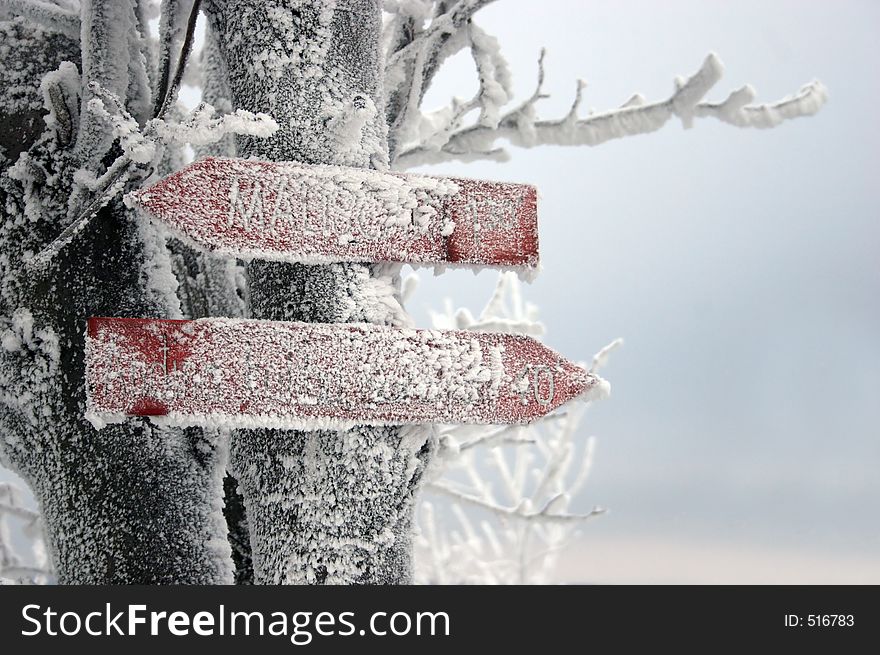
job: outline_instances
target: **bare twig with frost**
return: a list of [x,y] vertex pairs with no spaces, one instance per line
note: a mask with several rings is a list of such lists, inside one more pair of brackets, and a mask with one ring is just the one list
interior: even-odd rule
[[[426,502],[420,506],[418,576],[422,582],[473,583],[516,583],[548,581],[560,555],[584,522],[605,512],[598,506],[586,512],[573,511],[571,502],[587,481],[592,466],[595,439],[579,440],[579,426],[587,405],[579,403],[527,425],[516,425],[494,428],[483,426],[445,426],[439,433],[439,445],[425,489]],[[445,312],[432,313],[433,326],[439,329],[493,329],[538,335],[543,332],[536,307],[522,299],[518,280],[512,274],[501,275],[496,290],[477,319],[467,310],[456,310],[448,303]],[[609,352],[621,343],[619,339],[598,352],[592,361],[596,371],[606,360]]]
[[676,79],[674,92],[665,100],[648,103],[638,93],[618,108],[580,118],[578,112],[585,84],[579,80],[571,108],[563,118],[552,120],[541,120],[536,117],[535,103],[546,96],[542,90],[544,76],[543,51],[539,61],[538,83],[534,93],[528,100],[503,115],[494,127],[478,123],[449,130],[447,125],[442,139],[435,133],[401,149],[394,162],[398,168],[457,159],[487,158],[502,161],[508,158],[506,151],[495,144],[502,139],[516,146],[527,148],[543,145],[595,146],[613,139],[657,131],[673,117],[678,117],[686,128],[691,127],[695,118],[711,117],[739,127],[770,128],[790,119],[815,114],[825,102],[828,92],[818,80],[808,84],[793,96],[770,104],[752,105],[756,92],[749,86],[734,91],[722,102],[708,102],[702,100],[721,78],[724,69],[716,54],[708,55],[699,69],[687,79]]
[[552,511],[556,498],[563,499],[563,495],[556,497],[547,503],[543,509],[537,511],[529,510],[523,505],[516,507],[506,507],[486,501],[479,497],[455,489],[443,483],[431,483],[428,488],[436,492],[450,497],[455,500],[481,508],[506,517],[530,521],[535,520],[551,522],[578,522],[598,516],[605,513],[604,509],[598,507],[585,514],[558,514]]
[[[511,99],[511,78],[497,41],[473,22],[474,14],[490,2],[482,0],[426,0],[416,1],[390,0],[385,4],[390,17],[386,24],[386,84],[388,91],[387,116],[392,164],[399,169],[441,161],[485,159],[504,161],[509,155],[497,143],[503,139],[516,146],[528,148],[543,145],[597,145],[613,139],[656,131],[676,115],[688,129],[696,118],[712,117],[738,127],[770,128],[787,120],[816,113],[826,101],[826,89],[817,81],[807,84],[795,95],[772,103],[754,105],[755,91],[748,85],[732,92],[723,102],[711,102],[702,100],[722,76],[723,68],[717,56],[711,53],[689,79],[676,78],[674,93],[664,100],[649,103],[638,93],[617,108],[579,118],[578,111],[586,84],[578,80],[570,111],[560,119],[538,119],[535,105],[544,97],[544,51],[539,58],[537,88],[530,98],[508,110],[502,109]],[[422,111],[422,101],[436,73],[446,58],[464,49],[471,51],[480,87],[474,97],[468,100],[453,98],[448,106],[434,111]],[[464,122],[476,112],[476,118],[468,124]]]
[[606,365],[611,352],[623,345],[623,338],[617,338],[595,354],[592,360],[589,372],[593,374],[598,374],[601,369]]

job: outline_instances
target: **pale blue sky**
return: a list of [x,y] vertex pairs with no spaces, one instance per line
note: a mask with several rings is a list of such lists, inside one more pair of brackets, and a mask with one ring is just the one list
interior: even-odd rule
[[[604,372],[613,384],[613,398],[593,408],[583,432],[599,436],[596,464],[582,507],[601,503],[614,511],[585,530],[585,542],[630,544],[663,542],[684,556],[677,564],[661,561],[643,579],[687,579],[687,554],[696,542],[708,558],[702,579],[738,570],[722,552],[748,549],[756,576],[773,580],[773,567],[760,567],[785,552],[835,567],[867,556],[864,579],[880,583],[880,527],[876,520],[880,498],[880,310],[880,274],[877,176],[880,150],[877,109],[880,104],[880,2],[556,1],[540,3],[506,0],[481,12],[480,25],[500,38],[522,98],[532,90],[537,52],[546,44],[549,99],[541,115],[558,116],[568,108],[576,77],[587,79],[583,108],[611,109],[637,91],[652,100],[668,96],[674,76],[693,73],[709,50],[720,55],[727,72],[709,98],[721,99],[732,89],[751,82],[761,101],[775,101],[817,77],[830,89],[830,101],[819,115],[770,130],[742,130],[704,119],[688,131],[673,123],[657,133],[589,148],[514,150],[511,163],[448,164],[418,170],[533,183],[539,187],[543,274],[524,294],[542,308],[548,343],[572,359],[585,359],[616,335],[627,339]],[[428,320],[424,308],[448,294],[459,304],[479,310],[494,285],[494,273],[452,273],[432,279],[429,272],[411,306],[422,325]],[[471,90],[467,59],[453,62],[430,96],[437,102],[452,94],[467,96]],[[610,562],[580,562],[579,571],[587,579],[628,580],[626,556]],[[804,582],[817,575],[804,569]]]

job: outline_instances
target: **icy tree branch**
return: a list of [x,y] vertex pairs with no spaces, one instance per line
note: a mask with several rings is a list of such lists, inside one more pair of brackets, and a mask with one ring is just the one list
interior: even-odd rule
[[[397,14],[391,21],[385,72],[386,91],[388,98],[386,108],[391,156],[395,157],[400,145],[409,141],[421,130],[422,117],[419,109],[425,93],[439,68],[446,59],[466,47],[471,47],[478,67],[482,67],[481,85],[485,84],[488,98],[497,99],[507,92],[505,84],[506,66],[495,54],[497,50],[492,38],[470,25],[473,14],[494,0],[441,0],[433,2],[414,3],[392,2],[386,3],[386,9]],[[483,120],[491,120],[491,99],[488,103]],[[459,107],[463,115],[472,107]],[[430,15],[427,27],[423,26]]]
[[[128,40],[130,32],[135,28],[135,4],[130,0],[109,3],[98,0],[82,0],[81,16],[82,20],[81,28],[83,108],[80,129],[76,143],[75,155],[84,170],[97,171],[102,168],[101,161],[112,145],[112,139],[106,133],[103,121],[85,110],[97,87],[119,99],[121,104],[126,105],[130,79],[130,52]],[[77,210],[72,206],[74,216]]]
[[580,522],[603,514],[607,511],[598,507],[585,514],[558,514],[553,511],[553,506],[555,498],[547,503],[540,511],[530,511],[521,505],[516,507],[506,507],[488,502],[477,496],[462,492],[442,483],[435,482],[427,485],[429,489],[457,500],[503,516],[527,521],[538,520],[552,523],[557,522],[563,523]]
[[202,146],[217,142],[229,135],[247,135],[267,138],[279,128],[278,123],[270,116],[264,113],[255,114],[242,109],[219,115],[211,104],[202,102],[190,114],[179,121],[169,121],[157,120],[154,127],[156,136],[165,143],[186,143]]
[[695,117],[712,117],[738,127],[763,128],[772,128],[787,120],[817,113],[827,99],[827,89],[818,81],[813,81],[805,86],[794,96],[770,104],[750,105],[755,97],[755,90],[748,85],[731,93],[726,100],[720,103],[701,103],[695,107]]
[[158,47],[157,57],[158,63],[157,79],[154,91],[154,115],[157,115],[166,95],[169,86],[172,67],[173,52],[182,44],[183,23],[187,15],[181,11],[183,4],[192,4],[175,0],[161,0]]
[[618,338],[613,341],[598,351],[593,357],[589,371],[592,374],[596,374],[606,365],[611,352],[623,345],[623,338]]
[[[483,429],[480,435],[457,446],[456,450],[461,453],[477,446],[495,447],[500,445],[523,444],[532,444],[536,443],[535,439],[524,435],[525,430],[520,426],[506,426],[497,430]],[[441,440],[441,448],[444,444]]]
[[63,6],[44,0],[0,0],[0,19],[5,15],[21,16],[51,31],[58,32],[75,39],[80,37],[80,17],[78,12],[71,7]]
[[536,119],[535,104],[543,95],[543,52],[539,64],[538,85],[536,91],[527,101],[503,115],[495,127],[477,123],[454,130],[439,144],[436,133],[400,151],[393,164],[398,168],[454,160],[470,160],[481,158],[504,160],[508,154],[495,145],[501,138],[516,146],[527,148],[543,145],[595,146],[612,139],[657,131],[673,117],[678,117],[686,128],[691,127],[695,118],[713,117],[739,127],[773,127],[789,119],[816,114],[827,98],[827,92],[820,82],[809,83],[798,94],[771,104],[753,105],[754,91],[748,86],[734,92],[720,104],[702,100],[721,78],[724,69],[716,54],[708,55],[700,68],[686,80],[676,80],[675,92],[665,100],[648,103],[638,94],[618,108],[582,118],[578,117],[578,109],[584,84],[579,81],[571,109],[563,118],[552,120]]
[[495,0],[454,0],[450,2],[436,1],[434,15],[428,27],[415,33],[410,41],[404,45],[399,45],[396,51],[390,53],[386,66],[386,75],[390,72],[394,72],[401,63],[422,56],[425,64],[416,71],[420,76],[420,82],[424,84],[429,83],[445,58],[453,53],[444,51],[444,47],[455,34],[466,26],[476,12]]
[[[169,141],[180,135],[203,139],[199,143],[208,143],[214,134],[219,139],[229,132],[262,135],[269,129],[278,129],[268,116],[259,116],[252,122],[247,114],[237,114],[232,120],[218,119],[203,106],[196,119],[205,123],[203,130],[192,123],[174,130],[163,119],[175,101],[192,45],[200,0],[184,3],[168,0],[169,10],[178,15],[185,4],[186,18],[177,66],[173,78],[168,79],[171,55],[167,53],[163,60],[158,93],[154,96],[154,117],[141,130],[139,120],[149,102],[147,73],[141,53],[138,28],[144,13],[140,3],[125,2],[103,3],[92,0],[82,0],[81,25],[83,95],[81,116],[75,151],[81,166],[74,175],[75,189],[69,208],[69,223],[55,239],[28,262],[29,268],[42,267],[89,224],[92,218],[133,180],[146,178],[153,172],[155,162],[163,151],[155,146],[163,140],[162,131]],[[180,18],[175,16],[166,20],[165,46],[170,52]],[[103,159],[117,141],[124,152],[101,172]]]

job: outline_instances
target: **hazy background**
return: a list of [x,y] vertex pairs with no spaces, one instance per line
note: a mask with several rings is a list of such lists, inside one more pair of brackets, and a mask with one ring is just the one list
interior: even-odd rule
[[[589,582],[880,582],[880,438],[880,355],[878,186],[880,79],[880,3],[849,1],[550,1],[502,0],[479,13],[477,23],[499,38],[515,78],[518,100],[532,93],[539,49],[548,46],[546,90],[554,95],[539,106],[540,116],[557,117],[567,111],[578,76],[589,81],[582,108],[609,109],[640,91],[649,101],[668,97],[674,76],[692,74],[710,50],[719,54],[728,72],[709,98],[722,99],[732,89],[751,82],[762,101],[775,101],[817,77],[830,89],[830,102],[816,117],[789,122],[774,130],[742,130],[704,119],[687,132],[673,122],[659,132],[589,148],[513,149],[510,163],[448,164],[419,171],[534,183],[540,192],[541,277],[524,291],[527,299],[540,306],[549,344],[572,359],[586,359],[617,335],[627,339],[603,373],[613,384],[612,398],[593,407],[582,432],[600,437],[593,476],[575,510],[602,504],[613,512],[586,526],[581,541],[565,553],[561,578]],[[434,279],[428,271],[410,307],[420,325],[447,295],[459,305],[479,310],[495,285],[495,273],[448,273]],[[471,95],[476,83],[468,56],[459,56],[443,69],[428,104]]]
[[[760,102],[777,100],[817,77],[830,89],[830,101],[816,117],[792,121],[772,130],[742,130],[704,118],[689,131],[672,122],[659,132],[587,148],[512,149],[510,163],[447,164],[417,170],[534,183],[540,191],[539,218],[543,272],[524,294],[541,308],[549,344],[572,359],[585,359],[615,336],[627,339],[603,373],[613,383],[612,399],[593,406],[582,433],[599,437],[595,466],[580,509],[600,504],[613,512],[585,527],[583,540],[565,554],[565,577],[586,582],[880,582],[880,316],[879,195],[880,3],[850,1],[549,1],[502,0],[479,13],[477,23],[499,38],[514,75],[519,99],[533,92],[538,51],[546,44],[547,89],[554,97],[538,106],[541,117],[558,117],[568,109],[578,76],[588,81],[582,109],[608,110],[640,91],[649,101],[669,97],[674,76],[692,74],[710,50],[720,55],[727,73],[708,98],[722,100],[730,90],[751,82]],[[436,278],[422,271],[422,285],[410,308],[421,325],[447,294],[459,305],[480,310],[495,284],[495,273],[448,273]],[[468,97],[475,87],[468,56],[460,56],[441,75],[429,98],[438,105],[452,95]]]

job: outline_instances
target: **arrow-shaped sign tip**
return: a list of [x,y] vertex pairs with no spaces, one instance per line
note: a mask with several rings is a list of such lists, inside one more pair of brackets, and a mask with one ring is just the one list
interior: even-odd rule
[[583,391],[575,398],[584,402],[590,402],[603,400],[609,398],[611,391],[611,385],[607,380],[591,372],[585,371]]
[[611,386],[608,381],[578,364],[566,360],[562,367],[565,372],[564,376],[560,377],[552,402],[546,407],[544,411],[552,411],[558,409],[571,401],[578,401],[586,403],[603,400],[610,396]]
[[130,416],[166,417],[178,425],[214,425],[276,427],[282,429],[344,429],[353,425],[388,425],[436,423],[525,424],[545,416],[570,400],[592,401],[607,397],[611,385],[592,371],[565,358],[529,336],[485,332],[406,330],[363,324],[328,325],[223,319],[188,321],[110,318],[91,318],[87,330],[87,386],[90,415],[112,423]]

